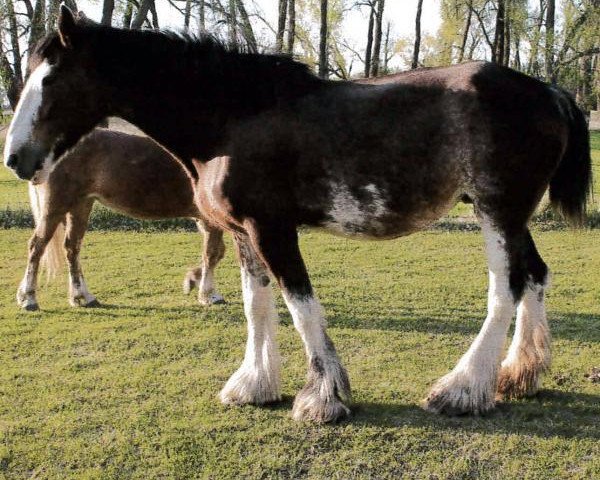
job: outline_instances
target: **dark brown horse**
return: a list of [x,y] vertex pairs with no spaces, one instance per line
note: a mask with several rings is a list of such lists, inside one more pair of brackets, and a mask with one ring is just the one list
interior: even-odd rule
[[[434,385],[424,405],[430,412],[481,413],[494,407],[497,392],[510,398],[534,393],[550,359],[544,296],[548,273],[526,225],[547,188],[552,204],[577,223],[583,218],[591,175],[588,135],[584,116],[567,93],[509,69],[481,62],[430,70],[393,84],[369,85],[321,80],[310,73],[306,66],[285,57],[232,52],[211,39],[194,40],[172,34],[111,29],[75,19],[68,9],[62,8],[58,34],[47,36],[30,58],[31,75],[14,118],[5,150],[5,162],[20,176],[29,179],[42,164],[51,162],[107,115],[117,115],[135,124],[175,155],[196,180],[195,199],[203,215],[233,233],[240,258],[245,309],[250,328],[245,360],[220,393],[227,404],[264,403],[280,399],[279,356],[275,340],[276,312],[269,283],[269,272],[277,281],[305,346],[308,360],[308,382],[295,398],[293,417],[327,423],[348,413],[349,380],[326,330],[325,315],[314,293],[299,250],[296,230],[299,225],[321,227],[343,235],[371,238],[393,238],[420,230],[444,214],[461,198],[471,200],[482,226],[490,277],[488,314],[481,331],[455,368]],[[517,313],[516,335],[503,362],[505,338],[515,309]]]
[[36,228],[30,240],[28,262],[25,275],[17,291],[17,302],[23,308],[30,311],[39,309],[36,296],[37,274],[41,259],[45,264],[51,278],[62,264],[61,246],[64,246],[69,267],[69,303],[73,306],[98,306],[97,299],[88,291],[79,260],[79,254],[93,204],[97,201],[106,206],[136,218],[155,219],[186,217],[195,219],[199,229],[205,236],[201,266],[188,271],[183,282],[184,293],[188,293],[198,285],[198,301],[204,305],[224,302],[223,297],[214,290],[214,269],[224,255],[223,231],[205,222],[194,202],[192,185],[189,178],[176,160],[149,138],[97,128],[63,156],[57,164],[37,171],[31,181],[29,190]]

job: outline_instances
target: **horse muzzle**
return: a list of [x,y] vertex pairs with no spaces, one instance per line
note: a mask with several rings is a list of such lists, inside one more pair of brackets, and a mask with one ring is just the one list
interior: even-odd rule
[[44,160],[48,154],[38,147],[23,147],[18,152],[10,153],[5,157],[5,164],[8,168],[12,169],[19,178],[23,180],[29,180],[34,176],[37,171],[43,167]]

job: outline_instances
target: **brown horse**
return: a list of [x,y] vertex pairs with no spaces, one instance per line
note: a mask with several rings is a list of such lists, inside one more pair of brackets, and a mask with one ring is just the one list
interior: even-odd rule
[[[136,125],[175,155],[196,180],[195,199],[204,217],[233,233],[240,259],[245,310],[250,329],[245,360],[220,393],[226,404],[261,404],[280,399],[279,356],[275,339],[277,316],[269,283],[269,273],[276,279],[305,347],[308,361],[308,381],[294,401],[293,418],[327,423],[346,414],[350,390],[349,379],[327,334],[325,315],[315,295],[298,246],[296,229],[300,225],[319,227],[348,236],[385,239],[416,232],[446,213],[460,199],[471,200],[482,227],[489,270],[488,315],[478,336],[453,370],[436,382],[424,405],[431,412],[480,413],[494,408],[496,393],[512,398],[534,393],[550,361],[549,336],[543,297],[549,273],[535,246],[527,224],[547,188],[551,203],[577,224],[584,217],[591,176],[589,137],[584,116],[568,93],[501,66],[480,62],[430,70],[408,80],[380,86],[322,80],[310,73],[306,66],[285,57],[235,52],[208,38],[196,40],[169,33],[112,29],[76,19],[66,7],[61,8],[58,33],[46,37],[30,58],[31,74],[10,127],[4,162],[22,178],[30,178],[44,164],[49,164],[107,115],[119,116]],[[506,336],[515,310],[518,324],[507,357],[502,361]]]
[[[201,304],[207,305],[224,302],[223,297],[215,291],[213,283],[214,269],[225,253],[221,230],[211,226],[204,221],[193,201],[193,187],[185,171],[175,159],[149,138],[102,129],[96,129],[65,154],[49,173],[49,169],[38,170],[30,183],[29,190],[36,227],[29,243],[29,256],[25,275],[17,291],[17,303],[26,310],[38,310],[38,303],[36,297],[37,273],[42,258],[51,277],[61,265],[63,257],[60,251],[63,242],[69,267],[69,303],[73,306],[91,307],[100,305],[93,294],[89,292],[84,279],[79,259],[80,249],[94,201],[98,201],[105,206],[136,218],[155,219],[186,217],[195,219],[199,229],[205,236],[204,247],[200,267],[189,270],[182,285],[186,294],[198,285],[198,299]],[[153,185],[152,192],[148,193],[148,185]]]

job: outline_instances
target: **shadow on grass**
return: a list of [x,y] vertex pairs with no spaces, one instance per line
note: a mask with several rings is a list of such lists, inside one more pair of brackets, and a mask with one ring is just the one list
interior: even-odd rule
[[[329,303],[325,305],[329,327],[359,330],[379,330],[411,333],[452,334],[459,334],[467,336],[475,336],[479,332],[485,317],[484,312],[478,319],[473,310],[454,309],[447,317],[412,311],[408,309],[398,312],[398,316],[390,316],[387,311],[376,312],[370,311],[368,316],[357,315],[355,311],[345,313],[345,307]],[[232,315],[240,319],[234,324],[245,325],[245,319],[241,303],[233,301],[226,304],[207,307],[199,305],[191,308],[185,305],[174,307],[123,305],[103,303],[99,306],[85,311],[97,316],[114,319],[125,315],[130,318],[146,318],[155,314],[172,316],[193,315],[204,312],[211,312],[217,314],[227,312],[227,321],[231,324]],[[553,338],[589,342],[600,343],[600,315],[573,313],[549,312],[549,322]],[[42,313],[63,314],[68,307],[64,309],[44,309]],[[281,316],[282,324],[291,325],[287,312]]]
[[405,405],[385,403],[357,403],[352,406],[353,414],[349,421],[354,424],[366,426],[428,428],[436,430],[461,430],[466,432],[519,434],[520,435],[533,435],[545,438],[556,436],[566,438],[588,438],[600,440],[600,395],[571,393],[554,390],[541,390],[536,397],[512,402],[500,403],[495,410],[483,416],[466,416],[450,417],[428,413],[416,405]]

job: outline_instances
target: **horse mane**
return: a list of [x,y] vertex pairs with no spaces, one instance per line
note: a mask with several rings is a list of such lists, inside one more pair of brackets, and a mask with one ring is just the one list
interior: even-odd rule
[[[160,76],[167,73],[184,75],[192,81],[202,76],[208,84],[210,78],[218,79],[222,90],[249,92],[252,88],[252,96],[259,100],[269,101],[264,96],[289,99],[306,93],[324,81],[311,72],[308,66],[285,54],[265,53],[253,53],[243,47],[228,44],[208,34],[196,35],[168,30],[134,30],[114,28],[86,20],[78,20],[82,43],[92,46],[94,57],[100,67],[109,69],[120,65],[128,73],[137,68],[137,73],[148,77],[157,77],[157,81],[164,82],[169,79]],[[51,33],[41,40],[35,52],[42,55],[59,41],[57,33]],[[132,63],[132,53],[137,57]]]

